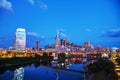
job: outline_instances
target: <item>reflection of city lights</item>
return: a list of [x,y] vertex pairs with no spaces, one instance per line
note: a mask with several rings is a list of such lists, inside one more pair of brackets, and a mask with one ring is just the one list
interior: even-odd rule
[[63,66],[64,66],[64,63],[60,64]]
[[67,62],[68,62],[68,59],[64,60]]
[[24,76],[24,68],[20,67],[22,68],[17,69],[14,71],[14,75],[13,80],[23,80]]
[[108,57],[108,54],[107,53],[103,53],[102,56],[103,57]]
[[44,51],[44,49],[41,50]]
[[66,55],[69,55],[67,54],[69,53],[65,52]]

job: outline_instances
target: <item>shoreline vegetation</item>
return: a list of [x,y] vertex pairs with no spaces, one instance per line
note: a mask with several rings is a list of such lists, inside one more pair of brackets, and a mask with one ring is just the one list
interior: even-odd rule
[[50,62],[49,64],[49,62],[53,60],[48,58],[45,60],[44,59],[44,58],[40,56],[36,55],[36,57],[19,57],[5,58],[0,59],[0,74],[2,74],[6,71],[8,70],[15,71],[13,70],[17,69],[21,67],[30,66],[33,64],[36,66],[34,67],[43,66],[55,69],[59,69],[71,71],[78,72],[83,74],[84,72],[83,71],[73,70],[64,68],[56,67],[58,66],[54,67],[52,67]]
[[[45,53],[41,56],[36,54],[35,57],[15,57],[17,56],[10,58],[0,58],[0,74],[3,74],[6,70],[10,70],[13,71],[18,68],[22,67],[29,66],[32,64],[35,64],[35,67],[42,66],[48,67],[56,69],[60,69],[74,71],[79,72],[83,74],[88,74],[88,78],[91,78],[89,77],[93,76],[91,80],[98,80],[93,78],[98,78],[95,76],[98,76],[100,74],[106,74],[105,78],[108,79],[109,77],[109,80],[118,80],[118,76],[115,71],[115,63],[114,65],[113,61],[110,60],[105,58],[100,58],[95,62],[91,63],[87,66],[88,68],[87,72],[82,71],[72,70],[64,68],[58,67],[57,66],[53,67],[50,65],[52,65],[51,63],[54,59],[54,57],[53,56],[49,56],[52,54],[47,55],[49,54]],[[70,59],[64,55],[66,54],[61,54],[59,55],[58,56],[58,63],[64,63],[65,61],[65,59]],[[120,60],[116,59],[116,61],[120,62]]]
[[115,65],[112,61],[104,59],[100,59],[94,63],[89,64],[88,66],[88,70],[89,78],[91,75],[91,79],[89,80],[118,80],[118,76],[115,70]]
[[[17,68],[21,67],[30,66],[31,64],[35,64],[35,67],[39,66],[43,66],[52,68],[57,69],[68,70],[77,72],[84,73],[83,71],[73,70],[67,69],[64,67],[58,67],[57,65],[53,67],[50,65],[52,65],[51,62],[54,61],[54,57],[50,55],[52,54],[51,53],[47,54],[49,53],[43,53],[42,57],[41,55],[34,54],[36,55],[34,57],[30,56],[32,57],[16,57],[16,56],[9,58],[0,58],[0,74],[4,73],[4,71],[9,70],[13,71]],[[58,54],[58,60],[57,60],[59,64],[61,63],[65,63],[65,61],[66,59],[70,59],[72,57],[68,56],[66,58],[66,54],[64,53],[60,53],[62,54]],[[78,60],[77,62],[74,63],[77,64]]]
[[0,58],[0,73],[2,73],[7,70],[12,70],[13,71],[17,68],[22,67],[33,64],[34,63],[37,65],[35,66],[40,65],[45,65],[49,64],[52,65],[50,63],[53,59],[53,57],[48,55],[48,57],[46,54],[42,56],[38,55],[35,55],[35,57],[18,57],[14,56],[16,57],[6,58]]

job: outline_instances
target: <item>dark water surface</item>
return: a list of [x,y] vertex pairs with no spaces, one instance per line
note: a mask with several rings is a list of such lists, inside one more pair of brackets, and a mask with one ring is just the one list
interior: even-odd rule
[[[6,70],[8,71],[6,71],[2,74],[0,74],[0,80],[83,80],[83,74],[82,74],[79,72],[72,71],[66,70],[55,69],[43,66],[34,67],[36,66],[33,64],[30,66],[21,67],[19,68],[14,71]],[[75,65],[72,67],[75,68]]]

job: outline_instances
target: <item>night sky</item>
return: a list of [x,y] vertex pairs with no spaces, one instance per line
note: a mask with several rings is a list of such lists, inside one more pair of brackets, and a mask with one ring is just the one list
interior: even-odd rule
[[[13,41],[10,36],[15,37],[13,36],[16,30],[16,28],[25,28],[26,30],[27,36],[28,34],[31,40],[31,36],[32,36],[38,39],[42,40],[41,43],[42,45],[54,42],[56,31],[59,30],[61,35],[68,38],[70,41],[76,44],[83,45],[84,41],[90,41],[92,45],[97,46],[95,45],[100,45],[104,47],[120,47],[120,0],[0,0],[0,47],[3,47],[5,43],[8,43],[8,41],[12,41],[11,45],[13,45]],[[30,42],[27,44],[31,44],[30,40],[27,40]]]

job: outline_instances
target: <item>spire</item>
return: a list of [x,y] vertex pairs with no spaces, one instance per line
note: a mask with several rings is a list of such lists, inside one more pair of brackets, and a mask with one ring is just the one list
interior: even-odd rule
[[58,28],[57,30],[57,35],[56,33],[55,43],[57,49],[60,45],[59,34]]
[[57,33],[56,37],[59,38],[59,32],[57,28]]

